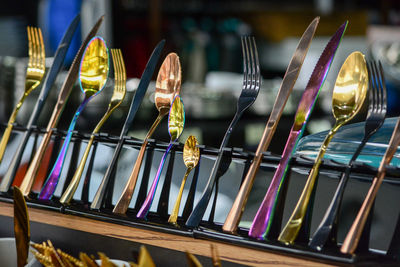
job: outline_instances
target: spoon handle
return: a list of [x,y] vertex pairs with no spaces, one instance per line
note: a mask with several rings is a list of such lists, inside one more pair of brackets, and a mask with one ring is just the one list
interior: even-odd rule
[[83,171],[85,167],[88,156],[93,142],[95,137],[95,134],[99,132],[101,128],[104,123],[109,117],[111,114],[113,110],[112,110],[109,105],[108,109],[97,125],[93,131],[89,141],[84,152],[83,156],[77,169],[71,181],[66,190],[63,194],[60,200],[60,203],[65,204],[69,203],[71,200],[79,184]]
[[186,222],[186,226],[193,227],[197,227],[200,223],[200,222],[203,217],[206,210],[213,191],[214,185],[218,175],[218,170],[221,164],[223,156],[223,151],[228,142],[233,129],[239,120],[243,112],[236,112],[236,113],[229,126],[226,132],[220,147],[218,155],[214,164],[206,186],[204,190],[200,199]]
[[310,247],[314,249],[322,249],[329,237],[334,223],[337,217],[337,214],[339,210],[343,196],[345,188],[349,178],[352,166],[355,161],[359,155],[366,143],[369,137],[368,135],[364,135],[364,137],[348,164],[345,171],[342,175],[340,179],[336,190],[328,208],[322,220],[317,229],[314,233],[309,244]]
[[311,196],[319,171],[320,166],[327,147],[334,135],[343,123],[337,121],[326,137],[315,160],[312,168],[308,177],[302,193],[290,218],[286,225],[279,235],[278,240],[287,244],[292,244],[295,240],[303,223],[304,219]]
[[173,145],[173,142],[171,141],[168,146],[162,157],[155,179],[153,181],[152,185],[146,198],[145,201],[142,206],[137,215],[137,218],[145,218],[150,208],[155,195],[161,173],[165,163],[166,158],[169,152]]
[[89,101],[91,97],[85,97],[85,98],[78,108],[74,116],[68,129],[67,136],[66,136],[62,147],[59,153],[56,161],[51,172],[48,177],[43,188],[42,189],[39,195],[39,199],[45,200],[49,200],[52,196],[57,186],[59,177],[61,173],[66,154],[68,149],[74,128],[77,120],[81,112],[86,105]]
[[[120,197],[113,210],[114,213],[121,214],[125,214],[129,206],[137,181],[139,174],[140,169],[145,153],[148,140],[152,135],[157,127],[169,110],[167,109],[161,109],[158,116],[149,130],[145,138],[141,147],[133,169],[122,193]],[[97,207],[98,203],[95,203]]]
[[180,206],[181,199],[183,194],[184,187],[188,176],[192,169],[193,168],[187,168],[187,169],[182,181],[178,195],[172,211],[170,216],[168,220],[169,223],[176,224]]

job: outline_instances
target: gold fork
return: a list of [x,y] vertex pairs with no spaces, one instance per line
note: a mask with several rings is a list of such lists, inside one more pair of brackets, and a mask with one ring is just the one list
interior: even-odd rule
[[19,101],[15,107],[11,115],[7,124],[7,127],[0,142],[0,161],[1,163],[10,136],[13,128],[13,123],[15,122],[17,114],[23,103],[26,97],[39,85],[41,81],[44,76],[45,70],[45,53],[42,34],[40,28],[32,27],[28,26],[27,28],[29,51],[29,60],[27,69],[26,73],[25,90]]
[[115,82],[113,94],[107,110],[93,131],[87,146],[80,163],[68,187],[61,197],[60,202],[64,204],[68,204],[71,200],[78,186],[90,151],[90,149],[95,137],[95,134],[99,132],[100,129],[104,123],[109,117],[114,110],[121,104],[125,96],[126,92],[126,72],[124,63],[122,53],[120,49],[111,49],[113,61]]

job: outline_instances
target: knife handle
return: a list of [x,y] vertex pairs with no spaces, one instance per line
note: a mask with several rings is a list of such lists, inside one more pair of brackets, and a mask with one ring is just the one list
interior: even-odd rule
[[276,120],[270,118],[265,128],[259,144],[256,151],[252,164],[251,164],[244,180],[235,199],[235,200],[222,228],[224,232],[231,233],[235,233],[239,224],[246,204],[258,170],[262,160],[263,156],[263,152],[268,148],[277,125]]

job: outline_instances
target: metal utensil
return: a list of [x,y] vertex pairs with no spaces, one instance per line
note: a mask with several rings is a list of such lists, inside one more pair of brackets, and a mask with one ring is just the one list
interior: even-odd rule
[[108,50],[105,41],[100,37],[94,37],[87,46],[81,62],[80,73],[80,87],[85,96],[72,119],[62,147],[59,153],[56,161],[39,195],[39,199],[46,200],[51,198],[56,188],[68,148],[77,119],[88,102],[100,92],[104,87],[108,78],[109,64],[109,59]]
[[245,178],[241,185],[241,186],[230,211],[226,219],[222,228],[224,232],[232,233],[236,232],[239,223],[253,184],[263,156],[263,152],[267,150],[275,131],[286,103],[300,72],[304,60],[319,22],[319,16],[313,20],[304,33],[299,42],[290,62],[283,79],[272,110],[254,157],[253,161],[250,166]]
[[126,72],[121,50],[119,49],[111,49],[114,67],[115,85],[113,94],[107,110],[93,131],[82,158],[80,163],[68,187],[60,199],[60,203],[64,204],[68,204],[71,200],[79,184],[80,180],[82,174],[93,142],[95,137],[95,134],[99,132],[101,128],[104,123],[109,117],[114,110],[121,104],[125,96],[126,92]]
[[30,231],[29,216],[26,203],[24,197],[22,193],[17,186],[13,188],[14,206],[14,232],[16,244],[17,256],[17,266],[26,266],[27,262],[29,250],[30,235]]
[[183,153],[183,160],[185,165],[187,169],[182,181],[178,195],[172,211],[170,216],[168,220],[169,223],[176,224],[178,216],[183,191],[187,178],[190,173],[192,169],[196,167],[199,161],[200,155],[200,150],[197,146],[199,145],[195,136],[191,135],[187,139],[184,146]]
[[[93,27],[81,45],[73,61],[68,73],[67,77],[60,90],[56,104],[43,136],[43,138],[28,168],[20,187],[21,192],[26,196],[30,193],[32,186],[37,175],[47,147],[50,141],[53,130],[57,125],[58,122],[78,75],[80,62],[86,47],[89,42],[96,34],[105,16],[102,16]],[[14,158],[0,185],[0,191],[5,192],[7,191],[14,178],[17,171],[20,159]]]
[[159,112],[158,116],[149,130],[144,140],[132,171],[127,183],[120,197],[113,210],[114,213],[125,214],[129,206],[139,173],[140,169],[142,163],[148,140],[151,136],[161,121],[168,113],[175,95],[179,94],[181,85],[181,67],[179,59],[176,53],[170,53],[165,59],[159,71],[156,83],[155,104]]
[[0,142],[0,162],[2,161],[9,138],[11,134],[16,117],[20,109],[26,98],[41,82],[45,72],[45,51],[43,41],[42,33],[40,28],[32,27],[28,26],[27,29],[28,36],[29,56],[28,66],[26,71],[25,88],[24,92],[11,114],[7,124],[7,127],[4,132],[2,138]]
[[147,196],[144,202],[137,215],[137,218],[145,218],[151,206],[157,187],[161,174],[166,158],[170,150],[174,144],[178,139],[183,131],[185,122],[184,106],[179,95],[177,95],[174,99],[170,109],[169,114],[168,130],[170,137],[170,142],[165,152],[162,157],[156,176],[154,180]]
[[8,168],[11,170],[11,175],[6,175],[2,181],[0,187],[0,192],[6,192],[9,188],[15,175],[14,175],[23,155],[24,150],[33,129],[32,125],[35,125],[44,106],[44,104],[59,72],[63,64],[64,59],[66,55],[75,31],[79,24],[80,18],[79,13],[73,20],[70,24],[61,41],[56,51],[52,65],[48,71],[41,90],[40,94],[32,111],[30,118],[26,127],[27,128],[23,135],[16,151],[14,154],[10,164]]
[[340,70],[333,90],[332,101],[332,109],[336,122],[326,137],[314,162],[314,164],[310,172],[302,193],[290,218],[280,234],[278,240],[287,244],[292,244],[296,238],[304,220],[307,209],[315,183],[317,179],[320,166],[327,147],[330,141],[339,128],[353,118],[359,111],[365,99],[367,90],[368,78],[365,60],[363,54],[359,52],[354,52],[347,57]]
[[145,68],[136,91],[135,96],[132,102],[126,119],[120,134],[119,140],[113,154],[112,159],[103,177],[99,187],[97,191],[91,204],[91,209],[100,209],[106,192],[107,186],[109,183],[111,175],[114,169],[126,138],[126,135],[133,121],[137,111],[143,99],[154,71],[162,50],[165,44],[165,40],[161,40],[155,48]]
[[[385,176],[386,172],[386,166],[389,165],[400,143],[400,118],[399,118],[394,129],[390,140],[388,146],[382,159],[377,173],[372,182],[372,184],[356,217],[350,229],[345,238],[340,251],[347,254],[349,253],[353,253],[356,249],[369,214],[381,184]],[[381,83],[384,84],[384,80],[382,79]]]
[[284,181],[287,168],[293,152],[304,131],[305,126],[312,111],[328,72],[347,25],[345,22],[332,37],[326,46],[317,63],[312,73],[309,81],[299,103],[295,116],[294,122],[292,127],[279,163],[266,194],[256,214],[249,231],[249,236],[260,239],[265,239],[269,232],[273,220],[275,208],[279,195],[279,189]]
[[244,73],[242,91],[237,103],[237,110],[227,130],[223,139],[215,162],[206,186],[201,197],[185,224],[190,227],[197,227],[199,224],[205,212],[212,193],[217,176],[218,170],[220,166],[224,149],[228,142],[231,134],[234,128],[244,111],[253,104],[258,94],[261,84],[261,77],[259,65],[258,54],[254,37],[242,37],[243,63],[243,75]]
[[386,87],[384,81],[383,70],[379,61],[379,69],[375,62],[373,62],[367,65],[369,81],[369,105],[367,117],[365,123],[365,132],[362,140],[356,151],[353,155],[340,179],[336,190],[328,208],[321,222],[308,245],[314,249],[321,250],[327,241],[332,231],[332,229],[337,220],[337,214],[340,207],[346,185],[353,165],[363,148],[369,139],[382,125],[385,119],[387,108],[387,98]]

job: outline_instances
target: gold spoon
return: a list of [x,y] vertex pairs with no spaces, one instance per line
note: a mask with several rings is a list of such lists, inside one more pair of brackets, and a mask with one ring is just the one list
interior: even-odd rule
[[80,163],[68,187],[60,199],[60,203],[64,204],[68,204],[71,200],[79,184],[91,147],[95,137],[95,134],[99,132],[102,126],[112,113],[122,102],[125,96],[126,92],[126,73],[121,50],[119,49],[111,49],[111,52],[113,60],[115,83],[113,94],[107,110],[106,112],[96,126],[92,133],[89,141],[87,145]]
[[332,97],[332,108],[333,114],[336,120],[335,124],[326,137],[315,160],[299,200],[288,222],[280,234],[278,240],[287,244],[292,244],[295,240],[302,225],[318,174],[321,163],[327,147],[332,138],[339,128],[353,118],[359,111],[365,99],[367,90],[368,76],[365,59],[362,53],[357,51],[350,54],[342,66],[337,77]]
[[183,153],[183,159],[184,163],[187,168],[186,172],[183,178],[177,198],[173,209],[168,221],[169,223],[176,224],[180,205],[184,187],[188,176],[192,169],[196,167],[198,163],[200,156],[200,151],[198,147],[196,147],[198,144],[196,137],[191,135],[187,139],[184,146]]
[[45,183],[39,195],[39,199],[45,200],[49,200],[52,196],[55,190],[61,173],[68,148],[76,122],[80,114],[88,102],[99,93],[101,92],[105,85],[108,77],[109,63],[108,49],[104,40],[100,37],[94,37],[87,46],[81,62],[80,71],[80,86],[82,91],[85,95],[84,100],[82,101],[75,114],[68,129],[67,135],[52,170]]
[[[125,214],[129,206],[139,173],[140,169],[142,163],[148,140],[151,136],[161,121],[169,112],[174,97],[179,94],[181,83],[181,67],[178,55],[175,53],[170,53],[165,59],[159,71],[156,83],[155,100],[155,105],[159,112],[158,116],[151,127],[146,136],[141,147],[133,169],[126,185],[120,197],[113,210],[114,213]],[[97,194],[97,192],[94,200],[95,203]],[[102,190],[99,187],[98,192]],[[98,209],[100,205],[96,205]],[[91,207],[93,208],[93,202]]]

